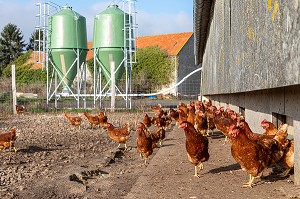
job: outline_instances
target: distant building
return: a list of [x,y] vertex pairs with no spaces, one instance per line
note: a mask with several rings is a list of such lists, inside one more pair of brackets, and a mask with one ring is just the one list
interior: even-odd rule
[[[167,54],[173,61],[175,70],[174,75],[174,80],[173,84],[175,84],[183,79],[187,75],[199,67],[199,66],[195,65],[194,48],[194,37],[192,32],[185,32],[183,33],[166,34],[147,36],[143,36],[137,37],[136,41],[136,45],[138,49],[140,48],[144,48],[148,46],[158,46],[161,50],[166,50]],[[178,86],[175,90],[176,95],[183,96],[198,96],[200,91],[200,71],[191,76]]]

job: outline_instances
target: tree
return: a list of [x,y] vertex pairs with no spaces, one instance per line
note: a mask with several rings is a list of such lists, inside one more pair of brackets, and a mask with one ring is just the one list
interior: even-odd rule
[[23,49],[26,45],[24,42],[22,33],[21,30],[15,25],[10,23],[6,25],[1,33],[0,40],[0,75],[2,74],[2,70],[12,61],[22,55]]
[[35,30],[31,35],[30,40],[29,38],[29,42],[26,48],[27,52],[29,50],[39,51],[43,51],[43,31]]
[[169,59],[167,54],[165,50],[161,50],[158,46],[149,46],[144,48],[140,49],[137,50],[136,59],[137,59],[137,63],[133,65],[132,74],[132,78],[134,79],[138,79],[143,80],[145,81],[140,84],[144,86],[148,84],[145,83],[150,81],[148,80],[151,80],[156,83],[154,85],[158,84],[162,86],[163,85],[169,84],[174,78],[174,68],[170,59]]

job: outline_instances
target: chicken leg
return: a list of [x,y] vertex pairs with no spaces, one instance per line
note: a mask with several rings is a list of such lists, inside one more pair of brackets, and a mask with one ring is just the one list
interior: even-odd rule
[[12,148],[16,154],[18,150],[17,149],[15,146],[11,147],[10,145],[10,152]]
[[200,175],[199,177],[197,168],[198,166],[200,170],[203,170],[204,167],[202,162],[199,163],[199,164],[195,166],[195,172],[194,176],[195,176],[199,178],[200,178]]
[[226,135],[225,138],[223,145],[225,145],[228,140],[228,137]]
[[143,160],[144,158],[144,164],[147,165],[147,162],[148,158],[147,157],[142,154],[144,153],[141,153],[139,154],[141,159]]
[[[127,146],[125,142],[124,144],[125,148],[124,149],[125,152],[127,150]],[[119,144],[117,148],[119,149],[119,148],[121,144]]]
[[279,174],[279,177],[286,177],[288,175],[292,168],[287,168],[286,170]]
[[247,188],[248,187],[252,188],[253,180],[254,182],[255,177],[253,177],[250,173],[249,175],[249,182],[248,183],[244,183],[243,186],[243,188]]
[[148,161],[147,162],[148,158],[146,156],[144,159],[144,164],[147,165]]

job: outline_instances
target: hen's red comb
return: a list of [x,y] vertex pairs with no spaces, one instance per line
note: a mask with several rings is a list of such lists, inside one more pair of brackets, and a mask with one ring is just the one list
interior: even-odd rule
[[263,124],[268,121],[265,119],[263,120],[262,120],[261,124]]

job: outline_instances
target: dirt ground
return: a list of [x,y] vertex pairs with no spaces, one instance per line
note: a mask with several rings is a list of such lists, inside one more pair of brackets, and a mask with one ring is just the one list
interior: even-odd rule
[[260,198],[300,198],[298,187],[293,184],[293,174],[283,179],[270,174],[270,169],[266,171],[261,179],[256,179],[256,185],[251,189],[240,188],[242,184],[248,180],[248,175],[235,162],[230,153],[230,144],[224,144],[224,137],[216,131],[209,139],[209,145],[210,159],[204,163],[204,168],[199,179],[193,176],[194,168],[187,160],[185,149],[185,138],[182,130],[173,124],[171,129],[167,130],[167,136],[163,146],[155,150],[147,166],[141,159],[136,150],[136,142],[135,121],[142,121],[143,113],[121,113],[107,113],[110,123],[119,126],[129,121],[132,128],[131,136],[128,142],[129,150],[117,149],[117,144],[109,138],[106,131],[98,128],[92,129],[84,116],[82,125],[80,130],[74,129],[60,113],[27,114],[16,116],[0,117],[0,133],[11,127],[16,126],[19,131],[19,135],[15,144],[18,150],[17,154],[6,150],[0,152],[0,199],[46,199],[68,198],[72,199],[121,198]]

